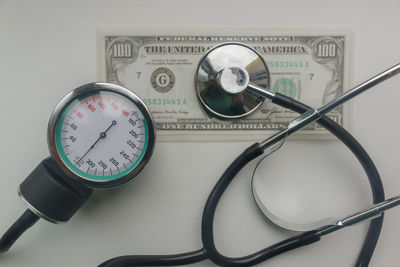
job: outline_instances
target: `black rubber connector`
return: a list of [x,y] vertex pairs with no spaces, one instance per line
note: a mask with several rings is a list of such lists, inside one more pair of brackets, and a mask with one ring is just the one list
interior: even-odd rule
[[92,189],[86,187],[80,183],[66,176],[58,167],[53,159],[49,157],[42,161],[22,183],[19,188],[19,194],[27,203],[28,207],[35,213],[46,220],[53,222],[67,222],[92,194]]

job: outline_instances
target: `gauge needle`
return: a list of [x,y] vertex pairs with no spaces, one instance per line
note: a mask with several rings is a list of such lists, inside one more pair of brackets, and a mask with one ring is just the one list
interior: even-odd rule
[[100,139],[102,139],[106,137],[106,133],[112,126],[116,125],[117,122],[114,120],[113,120],[110,126],[104,131],[100,133],[100,135],[93,145],[91,146],[90,147],[84,154],[76,164],[81,160],[83,160],[84,157],[88,154],[90,150],[94,148],[97,143],[98,143]]

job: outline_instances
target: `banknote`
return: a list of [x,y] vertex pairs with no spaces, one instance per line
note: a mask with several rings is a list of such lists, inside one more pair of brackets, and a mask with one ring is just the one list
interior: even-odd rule
[[[310,34],[287,32],[275,33],[271,35],[258,33],[253,35],[247,34],[234,35],[180,34],[151,35],[141,34],[116,34],[107,31],[98,38],[100,80],[121,85],[129,89],[142,98],[152,113],[160,140],[207,140],[258,139],[260,135],[266,137],[287,126],[298,114],[277,106],[266,99],[254,113],[241,119],[223,120],[213,117],[203,109],[195,90],[194,77],[200,59],[209,49],[221,43],[230,42],[239,42],[250,46],[263,58],[270,73],[270,90],[285,94],[313,107],[319,107],[343,93],[345,81],[345,55],[348,39],[346,34]],[[299,135],[315,137],[327,135],[327,131],[314,122],[301,131]],[[342,106],[329,113],[330,117],[342,126],[347,120],[347,112]]]

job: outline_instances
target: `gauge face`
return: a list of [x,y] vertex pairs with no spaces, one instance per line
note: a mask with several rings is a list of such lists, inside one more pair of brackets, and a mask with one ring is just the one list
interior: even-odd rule
[[[66,97],[70,101],[61,101],[58,114],[49,127],[49,135],[52,135],[49,142],[51,152],[55,159],[67,173],[92,187],[109,187],[121,184],[133,178],[143,167],[151,154],[154,141],[154,130],[150,115],[143,103],[127,89],[123,90],[119,87],[112,85],[113,90],[105,90],[104,86],[109,84],[100,84],[104,88],[98,89],[99,84],[92,84],[74,92]],[[54,148],[51,147],[54,142]]]

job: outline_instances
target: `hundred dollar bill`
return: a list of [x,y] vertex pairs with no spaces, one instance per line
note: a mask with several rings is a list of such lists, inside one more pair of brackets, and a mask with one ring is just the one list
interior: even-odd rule
[[[274,92],[283,93],[313,107],[320,107],[344,92],[345,49],[347,40],[346,34],[295,34],[291,33],[242,35],[193,35],[187,34],[163,35],[121,34],[105,33],[98,38],[100,80],[121,85],[131,90],[144,100],[152,113],[159,136],[163,140],[206,140],[259,139],[261,134],[264,138],[287,126],[288,122],[299,115],[273,104],[267,100],[253,113],[247,117],[240,119],[223,121],[212,117],[205,112],[197,96],[194,84],[195,72],[200,59],[213,46],[225,42],[241,42],[255,49],[265,61],[271,75],[270,89]],[[327,135],[327,131],[314,122],[299,133],[302,135],[314,137]],[[346,113],[343,107],[338,107],[328,115],[342,126],[346,120]]]

